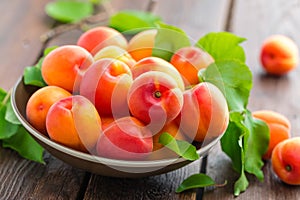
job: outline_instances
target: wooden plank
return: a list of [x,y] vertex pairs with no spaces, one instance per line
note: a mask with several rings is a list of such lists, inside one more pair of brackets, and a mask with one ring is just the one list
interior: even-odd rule
[[[166,174],[140,179],[123,179],[103,177],[103,176],[92,175],[91,179],[88,185],[84,199],[156,199],[195,199],[197,195],[197,191],[195,190],[176,195],[175,190],[184,179],[193,174],[200,172],[201,160],[195,162],[192,164],[178,170]],[[156,1],[156,6],[153,12],[158,15],[161,16],[164,22],[177,26],[185,30],[189,36],[196,40],[206,33],[212,31],[218,31],[223,29],[227,14],[227,10],[229,7],[229,1],[211,0],[201,0],[203,1],[191,0],[184,1],[176,0],[165,0],[163,1]],[[128,1],[119,1],[118,8],[127,9],[127,8],[134,9],[134,8],[138,9],[148,7],[145,5],[136,5],[132,1],[126,0]],[[199,194],[197,198],[202,198]],[[210,12],[210,10],[214,10],[214,12]]]
[[[39,37],[53,26],[53,21],[44,14],[44,7],[47,1],[32,0],[28,1],[16,0],[13,1],[5,0],[0,2],[0,10],[3,17],[0,21],[0,57],[1,61],[0,74],[0,87],[7,89],[13,86],[18,78],[22,75],[24,67],[35,63],[45,45],[40,42]],[[80,189],[86,177],[86,173],[81,170],[73,168],[67,165],[51,156],[46,152],[45,157],[46,165],[39,164],[23,159],[14,152],[8,149],[4,149],[0,147],[0,181],[1,179],[0,193],[1,199],[76,199],[81,193]],[[66,38],[61,38],[66,42]]]
[[[247,63],[252,71],[254,84],[249,101],[249,106],[250,110],[268,109],[276,111],[281,113],[288,117],[292,125],[292,136],[300,136],[299,113],[300,109],[299,100],[300,96],[299,91],[300,82],[299,77],[300,73],[298,69],[283,77],[274,77],[266,75],[262,69],[259,60],[259,55],[261,44],[266,37],[273,34],[284,34],[290,37],[300,46],[300,39],[298,35],[300,27],[300,10],[299,1],[295,0],[288,1],[278,0],[274,0],[270,5],[270,1],[264,0],[245,1],[241,0],[237,0],[234,9],[232,22],[230,30],[240,36],[248,39],[244,44],[247,58]],[[249,176],[250,185],[246,192],[241,194],[238,199],[298,199],[300,194],[299,188],[286,185],[279,181],[273,173],[271,169],[271,163],[267,162],[263,169],[265,176],[265,180],[260,182],[252,176]],[[225,187],[206,191],[204,199],[233,199],[233,184],[237,177],[236,173],[231,169],[230,162],[224,153],[218,149],[210,154],[208,165],[208,174],[215,178],[218,182],[222,182],[227,179],[229,184]]]

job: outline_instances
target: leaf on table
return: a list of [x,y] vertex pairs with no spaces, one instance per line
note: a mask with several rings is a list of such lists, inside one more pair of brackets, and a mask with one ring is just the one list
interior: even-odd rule
[[18,129],[19,125],[8,122],[5,118],[6,112],[6,106],[1,106],[0,109],[0,139],[4,139],[9,138],[15,134],[17,134],[16,133]]
[[149,12],[138,11],[134,10],[126,10],[118,12],[114,15],[111,16],[108,25],[113,28],[121,32],[125,32],[125,34],[135,34],[143,30],[157,27],[156,22],[161,22],[161,18],[160,17]]
[[196,147],[186,141],[177,140],[171,135],[167,133],[163,133],[159,138],[159,143],[163,144],[166,147],[173,151],[178,155],[188,160],[194,161],[195,160],[199,159],[199,155],[197,153]]
[[212,178],[205,174],[199,173],[200,174],[196,174],[192,175],[183,181],[179,187],[176,190],[177,193],[183,192],[183,191],[196,188],[201,188],[209,186],[211,186],[215,185],[215,181]]
[[250,93],[252,86],[252,74],[248,66],[243,63],[236,60],[224,60],[220,61],[217,61],[209,66],[204,70],[199,71],[199,79],[203,81],[209,82],[217,86],[222,92],[226,98],[228,105],[230,111],[237,111],[242,112],[247,106]]
[[196,46],[203,48],[217,61],[227,59],[225,60],[231,59],[238,60],[244,63],[246,59],[245,54],[243,48],[239,45],[247,39],[237,36],[234,34],[227,32],[213,32],[207,34],[201,38],[200,39],[196,44]]
[[262,159],[263,155],[264,155],[268,148],[269,140],[270,138],[269,129],[266,123],[258,119],[253,118],[251,113],[248,110],[245,119],[245,125],[248,127],[249,133],[245,139],[244,150],[245,148],[245,170],[249,173],[253,174],[261,181],[263,180],[264,176],[264,175],[261,169],[263,167],[264,163]]
[[183,47],[189,46],[191,45],[190,40],[190,39],[184,31],[177,27],[170,25],[162,23],[158,23],[158,27],[157,34],[156,34],[154,47],[152,51],[152,55],[158,57],[159,57],[169,62],[174,52]]
[[243,169],[239,178],[235,183],[234,186],[234,194],[235,196],[239,196],[240,193],[246,191],[247,187],[248,189],[249,184],[248,180],[245,174],[244,170]]
[[5,120],[13,124],[19,125],[21,124],[16,115],[14,111],[13,110],[11,103],[11,98],[10,98],[6,105],[6,107]]
[[61,22],[66,23],[71,23],[77,22],[87,17],[92,15],[94,11],[93,3],[90,1],[83,1],[63,0],[59,0],[57,1],[53,1],[46,4],[45,10],[47,14],[48,15],[54,19]]
[[31,136],[26,130],[23,126],[19,126],[17,133],[10,137],[11,138],[4,139],[2,143],[3,147],[8,148],[10,148],[16,151],[23,157],[27,159],[41,163],[45,163],[43,159],[43,154],[44,150]]

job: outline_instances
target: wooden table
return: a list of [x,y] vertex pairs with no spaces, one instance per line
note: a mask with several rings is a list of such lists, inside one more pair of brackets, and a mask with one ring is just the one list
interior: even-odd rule
[[[120,179],[100,176],[74,168],[46,153],[45,156],[46,166],[23,159],[11,150],[0,148],[0,199],[203,199],[233,199],[233,185],[238,175],[231,169],[230,160],[220,149],[218,144],[210,153],[205,163],[201,160],[175,171],[157,176],[139,179]],[[198,39],[207,32],[227,30],[248,39],[243,45],[246,51],[247,62],[253,73],[254,86],[250,98],[249,107],[252,111],[260,109],[269,109],[280,112],[288,117],[292,124],[292,136],[300,135],[300,125],[299,120],[300,102],[300,72],[298,68],[286,76],[279,78],[272,77],[265,75],[260,66],[258,58],[261,43],[269,35],[276,33],[281,33],[291,37],[300,46],[300,1],[296,0],[253,0],[249,1],[241,0],[163,0],[158,2],[153,12],[161,16],[166,23],[175,25],[185,30],[193,38]],[[44,7],[47,1],[33,0],[0,0],[0,18],[0,87],[9,90],[23,73],[24,67],[35,63],[47,45],[74,43],[81,32],[77,30],[65,33],[54,38],[47,43],[42,43],[38,38],[57,24],[44,14]],[[249,175],[250,185],[246,192],[242,193],[237,199],[298,199],[300,195],[300,188],[288,186],[281,183],[271,171],[270,165],[268,161],[263,169],[265,176],[264,182],[260,182],[253,177]],[[178,194],[174,192],[177,186],[189,175],[200,172],[200,170],[205,171],[218,182],[228,181],[227,186],[215,189],[194,190]],[[145,10],[148,2],[139,0],[111,0],[114,10],[129,9],[138,9]]]

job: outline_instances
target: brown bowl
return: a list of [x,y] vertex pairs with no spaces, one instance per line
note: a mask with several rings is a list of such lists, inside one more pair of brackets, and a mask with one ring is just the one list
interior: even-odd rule
[[[101,157],[81,152],[67,147],[57,143],[40,133],[32,126],[29,123],[26,119],[26,105],[29,98],[39,87],[25,85],[22,78],[20,78],[14,87],[12,92],[11,101],[14,112],[22,124],[40,145],[44,147],[48,152],[57,158],[73,166],[96,174],[113,177],[134,178],[143,177],[162,174],[182,167],[192,162],[181,158],[174,158],[157,160],[137,161],[118,160]],[[211,141],[206,145],[201,147],[197,152],[201,157],[205,156],[212,147],[220,140],[221,136]]]

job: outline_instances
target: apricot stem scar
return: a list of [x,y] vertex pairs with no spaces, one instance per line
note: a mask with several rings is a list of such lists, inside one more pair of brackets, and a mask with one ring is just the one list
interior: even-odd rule
[[155,99],[156,98],[160,98],[162,95],[160,91],[155,91],[154,94]]
[[290,172],[291,170],[292,172],[292,168],[291,165],[287,165],[286,164],[285,169]]

